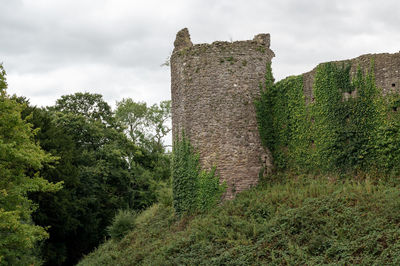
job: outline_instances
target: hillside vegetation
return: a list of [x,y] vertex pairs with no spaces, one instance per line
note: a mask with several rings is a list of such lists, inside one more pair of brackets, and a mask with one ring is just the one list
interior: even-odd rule
[[275,168],[257,187],[237,195],[236,199],[218,204],[216,200],[204,205],[202,199],[216,199],[224,189],[216,182],[217,172],[205,173],[208,178],[201,178],[198,156],[183,135],[174,145],[172,160],[172,194],[138,215],[116,216],[110,228],[125,237],[112,237],[81,261],[80,265],[275,265],[353,264],[374,265],[400,264],[400,192],[398,188],[400,171],[400,131],[399,94],[393,93],[383,96],[381,89],[375,86],[373,60],[370,69],[366,71],[359,69],[352,77],[349,65],[340,66],[333,63],[321,64],[316,71],[311,99],[305,99],[303,76],[292,76],[275,84],[270,65],[268,65],[264,85],[261,89],[261,96],[255,103],[260,134],[263,145],[273,154]]
[[279,181],[269,180],[258,187],[239,194],[235,200],[226,202],[207,213],[185,217],[179,220],[175,216],[171,201],[165,200],[144,211],[134,219],[134,229],[121,240],[112,239],[107,241],[94,252],[83,259],[78,265],[258,265],[267,263],[272,265],[349,264],[380,265],[400,263],[400,191],[393,182],[376,181],[372,182],[368,179],[361,181],[328,180],[327,178],[302,177],[284,174],[280,174],[269,177]]
[[7,95],[6,73],[0,64],[0,265],[73,265],[79,261],[80,265],[257,265],[352,264],[375,265],[400,264],[400,178],[400,94],[392,92],[384,96],[375,84],[373,61],[368,71],[359,70],[351,76],[349,66],[330,63],[319,65],[315,75],[312,98],[304,97],[303,76],[293,76],[275,83],[269,64],[260,97],[255,103],[261,141],[274,158],[274,169],[269,169],[267,177],[260,171],[260,185],[237,195],[236,200],[220,202],[228,186],[218,177],[218,164],[209,170],[201,168],[200,157],[184,133],[175,139],[172,155],[168,153],[162,139],[169,133],[170,101],[150,106],[129,98],[118,102],[115,111],[99,94],[79,93],[63,96],[52,106],[41,108],[30,105],[28,98]]
[[83,255],[88,253],[100,244],[108,234],[107,228],[117,213],[133,213],[147,208],[155,203],[157,191],[168,185],[170,178],[170,156],[162,140],[169,133],[170,101],[165,101],[149,106],[145,103],[135,101],[129,98],[118,101],[114,111],[100,94],[78,92],[74,94],[62,96],[53,106],[37,107],[30,104],[28,99],[22,96],[9,95],[7,91],[6,72],[0,63],[0,265],[75,265]]

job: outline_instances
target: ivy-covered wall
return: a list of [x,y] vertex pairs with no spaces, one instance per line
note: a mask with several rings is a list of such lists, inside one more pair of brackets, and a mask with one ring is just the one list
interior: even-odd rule
[[[214,164],[221,182],[226,181],[228,188],[224,195],[225,199],[233,198],[237,193],[257,184],[261,175],[270,172],[273,163],[276,169],[288,169],[297,171],[322,173],[331,172],[346,173],[350,171],[396,175],[400,174],[400,123],[397,109],[400,103],[400,53],[388,54],[367,54],[348,60],[322,64],[311,71],[299,76],[292,76],[275,83],[272,74],[270,62],[275,55],[270,48],[270,34],[258,34],[252,40],[229,42],[214,42],[210,44],[193,44],[187,29],[183,29],[177,33],[172,54],[170,58],[173,138],[177,142],[183,129],[199,156],[198,161],[202,169],[211,169]],[[181,195],[177,192],[175,202],[191,202],[179,199],[190,194]],[[262,81],[266,69],[265,81],[260,92],[258,85]],[[187,181],[182,179],[182,184],[175,183],[177,191],[188,191],[177,189]],[[176,171],[177,183],[181,174]]]
[[192,44],[188,30],[184,29],[178,32],[174,45],[175,47],[170,59],[171,71],[172,128],[173,138],[176,141],[183,130],[199,154],[199,161],[202,169],[211,169],[215,165],[221,182],[226,182],[228,187],[224,197],[228,199],[233,198],[235,194],[258,184],[260,170],[264,169],[261,162],[265,160],[265,165],[269,166],[269,158],[262,146],[259,135],[255,110],[253,103],[260,93],[258,86],[263,79],[267,62],[271,62],[274,54],[270,47],[270,34],[258,34],[252,40],[229,42],[216,42],[209,44]]
[[260,99],[255,103],[260,133],[263,145],[272,152],[276,169],[306,172],[324,173],[328,172],[343,173],[351,171],[358,171],[380,173],[396,175],[400,174],[400,116],[397,110],[400,103],[400,97],[398,93],[386,93],[385,97],[380,89],[376,86],[373,69],[374,64],[372,60],[370,68],[365,70],[358,68],[354,74],[350,73],[351,64],[326,63],[319,65],[315,72],[312,89],[312,99],[306,100],[303,75],[289,77],[274,84],[270,65],[268,68]]
[[199,154],[195,152],[193,147],[183,131],[181,137],[174,142],[172,157],[172,165],[171,163],[172,173],[173,205],[175,210],[178,215],[192,214],[206,211],[216,206],[217,203],[221,200],[221,196],[226,192],[226,183],[219,184],[221,183],[214,167],[209,171],[205,170],[201,170],[199,159]]

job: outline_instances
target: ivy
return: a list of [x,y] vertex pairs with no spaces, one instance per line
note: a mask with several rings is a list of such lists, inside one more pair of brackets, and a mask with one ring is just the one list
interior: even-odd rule
[[309,117],[308,108],[305,103],[305,98],[303,94],[303,76],[293,76],[274,84],[270,63],[267,66],[266,80],[264,86],[261,86],[261,97],[255,103],[257,117],[260,134],[263,145],[271,151],[274,159],[275,165],[278,169],[282,169],[286,168],[290,165],[295,165],[300,168],[308,164],[308,154],[310,138],[309,134],[311,121]]
[[274,99],[276,98],[276,92],[274,89],[274,79],[272,75],[271,63],[267,64],[267,69],[265,77],[265,81],[264,88],[260,83],[261,95],[260,99],[256,100],[255,103],[257,119],[262,143],[263,145],[273,151],[275,146],[274,142],[276,139],[276,130],[273,126],[275,116],[273,112],[275,103]]
[[183,133],[180,139],[174,142],[172,158],[172,175],[173,197],[173,205],[177,214],[179,215],[190,214],[197,212],[203,212],[208,210],[215,206],[219,201],[226,188],[225,184],[219,185],[219,178],[216,174],[216,169],[215,167],[209,171],[201,170],[199,160],[199,154],[195,153],[194,149],[187,137]]
[[306,172],[333,172],[340,173],[352,171],[376,172],[378,168],[382,173],[400,174],[400,114],[396,111],[400,103],[400,94],[392,94],[386,97],[382,97],[382,91],[375,86],[374,65],[372,60],[370,69],[365,72],[358,67],[356,73],[352,76],[350,72],[351,65],[340,65],[336,63],[328,63],[322,64],[317,67],[313,85],[313,97],[307,104],[304,94],[303,76],[292,76],[275,83],[272,74],[270,64],[267,65],[267,72],[265,76],[265,82],[261,87],[261,96],[255,103],[259,128],[262,144],[271,151],[277,170],[292,170]]

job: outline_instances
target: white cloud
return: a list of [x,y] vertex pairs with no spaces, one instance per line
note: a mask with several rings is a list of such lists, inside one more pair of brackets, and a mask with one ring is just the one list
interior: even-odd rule
[[368,2],[364,1],[288,0],[265,1],[251,0],[223,0],[219,1],[205,0],[174,1],[90,0],[0,0],[1,11],[0,22],[0,58],[8,73],[9,92],[26,96],[36,105],[52,105],[59,96],[79,91],[88,91],[100,93],[112,104],[126,96],[151,103],[169,98],[170,76],[168,69],[160,67],[173,48],[175,33],[183,27],[188,27],[194,43],[211,42],[217,40],[232,40],[251,39],[256,33],[271,32],[271,47],[276,55],[273,61],[273,70],[277,79],[308,71],[320,62],[355,57],[364,53],[395,52],[399,50],[400,36],[398,27],[400,18],[396,13],[400,6],[399,1]]

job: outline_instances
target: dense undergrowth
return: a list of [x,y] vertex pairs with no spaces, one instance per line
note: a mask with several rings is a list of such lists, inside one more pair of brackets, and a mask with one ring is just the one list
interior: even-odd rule
[[135,220],[135,229],[121,240],[108,240],[95,251],[83,259],[79,265],[242,265],[277,264],[281,265],[322,264],[373,264],[380,265],[400,263],[400,191],[394,183],[366,179],[362,181],[323,178],[291,176],[287,174],[276,174],[263,185],[238,195],[235,200],[226,202],[205,214],[195,215],[177,219],[171,201],[154,205],[139,215]]
[[[259,100],[255,102],[261,140],[263,144],[273,154],[275,169],[258,187],[241,193],[232,201],[228,201],[214,207],[216,200],[204,211],[197,207],[199,185],[197,181],[200,167],[189,143],[184,140],[178,146],[175,142],[173,164],[173,199],[165,200],[144,211],[131,221],[133,230],[126,234],[123,239],[112,238],[82,260],[80,265],[300,265],[329,264],[400,265],[400,166],[400,114],[397,110],[400,105],[400,94],[390,93],[383,97],[381,89],[375,86],[373,61],[368,72],[358,68],[355,74],[350,75],[350,66],[341,66],[332,63],[322,64],[316,70],[312,96],[308,101],[304,95],[303,76],[293,76],[275,83],[269,64]],[[211,173],[206,192],[206,198],[218,191],[218,184]]]

